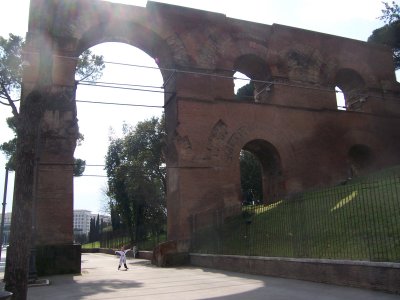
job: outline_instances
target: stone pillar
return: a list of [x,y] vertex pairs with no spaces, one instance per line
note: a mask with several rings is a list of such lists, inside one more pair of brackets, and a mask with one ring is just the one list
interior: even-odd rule
[[[34,235],[37,248],[37,266],[39,274],[80,273],[80,245],[73,245],[73,176],[74,152],[79,132],[77,121],[75,94],[76,89],[74,77],[75,73],[76,59],[68,57],[64,55],[53,55],[52,66],[52,86],[47,94],[46,108],[41,125],[40,147],[39,151],[40,155],[38,173],[38,181],[36,205],[36,234]],[[46,257],[52,257],[51,264]]]
[[36,263],[38,275],[44,275],[70,273],[80,273],[80,245],[73,245],[73,168],[74,160],[73,156],[79,132],[77,122],[75,95],[76,88],[74,79],[76,59],[60,55],[52,54],[50,49],[42,50],[47,52],[46,56],[40,52],[41,46],[37,43],[41,36],[28,34],[28,44],[26,48],[26,57],[27,65],[24,70],[23,85],[24,95],[34,91],[40,93],[45,100],[44,111],[40,126],[38,152],[36,176],[36,191],[33,204],[33,227],[32,238],[37,250]]
[[184,240],[191,237],[191,217],[193,213],[224,207],[224,186],[221,182],[221,166],[225,163],[221,160],[213,160],[210,154],[209,137],[214,125],[218,120],[214,114],[213,108],[216,99],[232,99],[233,83],[226,78],[229,74],[222,72],[217,76],[194,73],[177,73],[173,84],[176,89],[176,95],[170,98],[165,108],[168,142],[166,155],[167,161],[167,178],[168,182],[167,197],[168,225],[168,240]]
[[36,207],[36,245],[64,244],[71,244],[73,240],[73,155],[78,134],[78,129],[75,110],[75,93],[71,88],[52,87],[54,92],[48,95],[48,109],[45,111],[41,125],[39,153],[40,153],[38,173]]

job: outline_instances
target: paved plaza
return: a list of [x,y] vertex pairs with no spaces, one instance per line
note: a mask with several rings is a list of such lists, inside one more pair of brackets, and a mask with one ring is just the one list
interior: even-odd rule
[[148,299],[161,300],[165,299],[174,300],[208,299],[229,300],[237,300],[241,299],[250,300],[340,300],[379,300],[400,299],[400,295],[389,294],[374,291],[294,280],[244,274],[196,267],[160,268],[151,265],[149,261],[140,259],[127,259],[129,270],[125,271],[118,271],[118,256],[104,254],[82,254],[82,275],[63,275],[46,277],[52,283],[48,286],[29,287],[28,300],[40,300],[53,299],[57,300],[68,299],[132,299],[139,300]]

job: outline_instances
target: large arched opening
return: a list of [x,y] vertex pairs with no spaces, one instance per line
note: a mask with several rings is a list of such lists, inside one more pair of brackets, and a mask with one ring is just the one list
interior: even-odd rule
[[[170,97],[174,89],[170,71],[163,68],[172,61],[168,46],[163,44],[156,34],[142,26],[130,23],[107,20],[108,23],[96,24],[85,29],[81,29],[80,38],[71,43],[56,39],[52,55],[53,63],[51,67],[53,83],[51,92],[52,106],[46,113],[44,126],[48,132],[44,135],[46,148],[41,149],[41,155],[46,162],[39,170],[39,193],[36,208],[36,243],[45,245],[68,244],[73,241],[73,209],[79,209],[79,202],[93,202],[96,214],[102,210],[100,199],[104,199],[107,179],[104,170],[104,159],[110,134],[120,135],[123,128],[124,123],[133,125],[139,121],[162,115],[166,97]],[[87,80],[76,81],[75,71],[79,56],[88,48],[98,55],[104,55],[106,66],[103,77],[95,82]],[[78,178],[72,179],[73,156],[85,160],[87,165],[85,174]],[[85,139],[75,152],[75,142],[78,135],[78,129]],[[51,186],[52,193],[42,193],[41,185]],[[57,212],[49,215],[48,210],[53,210]],[[99,19],[90,19],[95,24]],[[129,31],[129,26],[134,29]]]
[[[86,169],[83,175],[74,178],[74,210],[93,207],[92,215],[111,215],[110,224],[118,228],[117,220],[121,222],[120,212],[111,211],[113,201],[109,198],[105,160],[110,143],[114,140],[121,139],[140,122],[144,122],[154,118],[161,119],[163,112],[164,94],[163,79],[155,59],[151,57],[141,50],[128,44],[111,42],[99,44],[88,49],[96,55],[102,55],[105,62],[105,67],[102,77],[95,81],[76,78],[77,82],[76,98],[79,132],[83,135],[84,139],[80,146],[76,148],[74,156],[86,161]],[[80,232],[78,228],[74,228],[74,232]],[[74,224],[80,224],[74,220]],[[88,232],[85,233],[89,239]]]
[[242,191],[246,198],[245,202],[266,203],[274,203],[284,192],[284,188],[281,161],[278,151],[272,144],[264,140],[256,139],[245,144],[242,149],[241,160],[241,181]]

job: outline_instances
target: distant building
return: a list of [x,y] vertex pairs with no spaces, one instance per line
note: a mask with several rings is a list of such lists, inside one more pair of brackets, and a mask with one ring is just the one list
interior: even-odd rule
[[[97,214],[92,214],[92,212],[88,210],[74,210],[73,221],[73,228],[74,234],[81,234],[88,235],[90,228],[90,218],[97,218]],[[12,213],[10,212],[5,213],[4,221],[3,242],[2,244],[8,244],[9,232],[10,234],[11,217]],[[99,215],[100,221],[107,224],[111,224],[111,217],[106,215]],[[0,216],[1,219],[1,213]]]
[[74,213],[73,220],[73,228],[74,234],[83,234],[88,235],[88,234],[90,230],[90,219],[92,218],[92,214],[91,211],[85,210],[74,210],[73,215]]
[[[10,231],[11,219],[11,212],[6,212],[4,218],[4,223],[3,238],[2,245],[8,244],[9,235]],[[1,213],[0,215],[0,219],[2,217]]]
[[[85,210],[74,210],[74,217],[73,224],[74,234],[83,234],[88,235],[90,230],[90,222],[91,218],[97,218],[97,214],[92,214],[91,211]],[[99,215],[100,222],[106,223],[107,224],[111,224],[111,217],[106,215]]]
[[[99,215],[100,223],[103,222],[103,224],[111,225],[111,216],[105,215]],[[92,215],[95,216],[97,219],[97,215]]]

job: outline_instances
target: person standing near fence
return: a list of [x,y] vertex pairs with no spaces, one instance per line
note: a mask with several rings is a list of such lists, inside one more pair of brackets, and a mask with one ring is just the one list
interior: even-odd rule
[[115,251],[116,254],[120,255],[119,263],[118,268],[118,270],[120,270],[122,263],[124,266],[126,271],[127,269],[128,271],[128,268],[126,264],[126,253],[132,249],[128,249],[124,250],[124,246],[123,248],[122,246],[120,251]]

